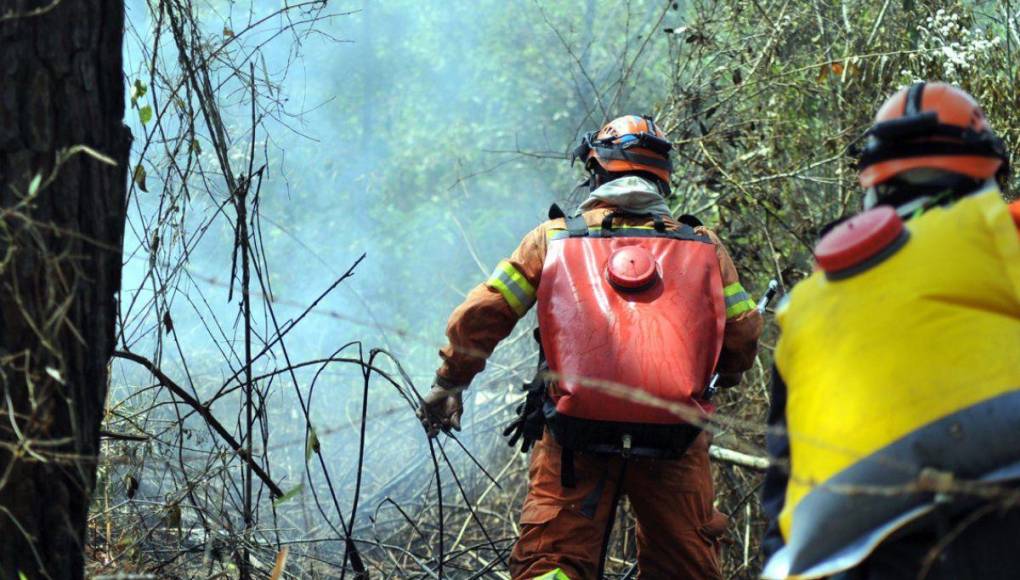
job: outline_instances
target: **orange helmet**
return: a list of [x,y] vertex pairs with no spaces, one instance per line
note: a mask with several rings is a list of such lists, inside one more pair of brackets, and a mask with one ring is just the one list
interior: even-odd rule
[[867,134],[868,140],[858,166],[860,170],[859,180],[862,187],[869,188],[886,181],[908,170],[922,168],[938,169],[968,176],[974,179],[986,179],[1008,170],[1008,160],[1003,142],[992,131],[979,105],[969,94],[954,86],[939,82],[928,83],[918,82],[897,92],[886,101],[877,113],[874,124]]
[[595,163],[607,172],[614,173],[640,171],[651,173],[665,183],[669,183],[672,166],[669,156],[672,146],[663,133],[649,116],[627,115],[612,120],[598,131],[587,133],[573,152],[572,159],[583,159],[588,170],[593,172]]

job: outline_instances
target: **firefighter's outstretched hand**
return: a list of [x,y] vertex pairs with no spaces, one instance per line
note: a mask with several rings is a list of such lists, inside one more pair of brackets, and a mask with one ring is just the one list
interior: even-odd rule
[[459,432],[461,428],[460,422],[463,411],[462,398],[461,394],[462,388],[448,388],[436,383],[425,396],[417,412],[418,417],[426,431],[429,438],[434,438],[440,431],[449,432],[451,428]]

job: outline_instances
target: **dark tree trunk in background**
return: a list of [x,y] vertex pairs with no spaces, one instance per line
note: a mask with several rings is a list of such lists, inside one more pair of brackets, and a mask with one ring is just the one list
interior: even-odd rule
[[0,578],[82,578],[87,513],[95,478],[100,428],[108,382],[107,364],[114,344],[115,296],[119,286],[130,132],[122,124],[125,97],[122,68],[123,0],[0,0],[0,301]]

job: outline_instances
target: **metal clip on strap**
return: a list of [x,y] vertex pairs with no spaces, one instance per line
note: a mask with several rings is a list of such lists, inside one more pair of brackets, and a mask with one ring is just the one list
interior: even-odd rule
[[565,219],[569,237],[587,237],[589,233],[589,228],[582,214],[579,214]]

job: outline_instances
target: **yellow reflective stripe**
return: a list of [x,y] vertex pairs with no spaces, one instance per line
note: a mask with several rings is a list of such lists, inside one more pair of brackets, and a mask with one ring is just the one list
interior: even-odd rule
[[750,299],[747,299],[727,308],[726,313],[726,319],[733,318],[756,308],[756,304]]
[[524,315],[527,310],[508,287],[503,282],[499,280],[490,279],[486,284],[499,292],[519,317]]
[[726,318],[732,318],[756,308],[756,305],[747,292],[738,281],[725,287],[723,291],[726,309]]
[[511,278],[511,280],[533,300],[536,293],[534,288],[523,274],[522,274],[511,264],[505,260],[500,263],[498,267]]
[[746,291],[739,282],[736,282],[724,287],[723,292],[724,297],[729,297],[739,293],[743,293],[746,294]]
[[535,302],[535,289],[528,281],[513,265],[506,261],[502,261],[496,267],[486,284],[499,292],[518,316],[523,316]]
[[557,568],[540,576],[532,578],[532,580],[572,580],[559,568]]

